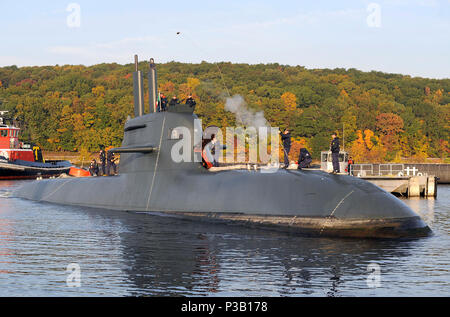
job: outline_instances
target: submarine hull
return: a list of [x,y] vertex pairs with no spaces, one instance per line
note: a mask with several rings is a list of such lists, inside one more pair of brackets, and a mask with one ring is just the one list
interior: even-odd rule
[[281,170],[271,174],[248,171],[230,171],[212,172],[204,171],[200,165],[197,171],[159,171],[151,183],[154,173],[136,173],[107,177],[43,180],[26,184],[16,192],[16,196],[34,200],[61,204],[118,210],[133,211],[160,212],[195,220],[244,225],[266,229],[290,232],[311,236],[323,236],[387,238],[419,237],[428,235],[432,232],[425,223],[401,201],[389,193],[366,181],[343,175],[331,175],[318,171],[291,171]]

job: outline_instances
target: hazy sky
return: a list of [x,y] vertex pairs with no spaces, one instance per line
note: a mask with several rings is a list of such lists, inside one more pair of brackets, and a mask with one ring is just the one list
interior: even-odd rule
[[80,64],[89,65],[105,62],[131,63],[136,52],[142,60],[154,57],[157,62],[164,62],[173,60],[182,62],[219,61],[241,62],[254,64],[276,62],[281,64],[300,65],[310,68],[355,68],[367,71],[374,70],[435,78],[450,78],[450,0],[320,1],[279,0],[173,1],[140,1],[136,0],[118,1],[49,1],[20,1],[0,0],[0,18],[2,22],[2,33],[0,45],[0,66],[15,64],[19,66],[30,65]]

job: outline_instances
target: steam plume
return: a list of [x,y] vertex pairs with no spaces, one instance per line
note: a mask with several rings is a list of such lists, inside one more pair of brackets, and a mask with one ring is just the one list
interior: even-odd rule
[[264,112],[260,111],[256,112],[248,108],[247,104],[241,95],[235,95],[226,99],[225,110],[232,112],[236,115],[236,120],[237,124],[243,125],[249,127],[253,127],[257,128],[262,127],[269,127],[268,123],[264,116]]

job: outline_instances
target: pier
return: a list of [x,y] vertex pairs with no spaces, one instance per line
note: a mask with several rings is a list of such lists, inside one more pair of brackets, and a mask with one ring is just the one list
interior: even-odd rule
[[[421,170],[418,169],[416,164],[353,164],[350,170],[351,175],[364,179],[382,188],[387,191],[399,196],[410,197],[419,197],[432,198],[437,197],[437,185],[439,178],[435,175],[429,175],[422,166]],[[426,166],[439,164],[419,164]],[[444,166],[449,164],[440,164]],[[428,169],[429,171],[433,171],[433,169]]]

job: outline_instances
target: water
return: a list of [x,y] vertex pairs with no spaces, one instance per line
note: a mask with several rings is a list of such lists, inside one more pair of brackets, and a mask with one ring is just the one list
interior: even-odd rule
[[[450,296],[450,216],[450,186],[439,185],[437,199],[410,199],[404,201],[421,215],[434,232],[434,236],[408,241],[308,238],[236,226],[200,223],[171,217],[55,205],[34,202],[11,197],[12,190],[22,182],[0,182],[0,296],[130,296],[151,295],[232,296]],[[380,273],[378,281],[375,271],[367,269],[370,264],[378,265]],[[65,271],[70,263],[78,265],[79,271]],[[78,281],[81,287],[69,287],[73,283]],[[72,279],[78,272],[80,279]]]

